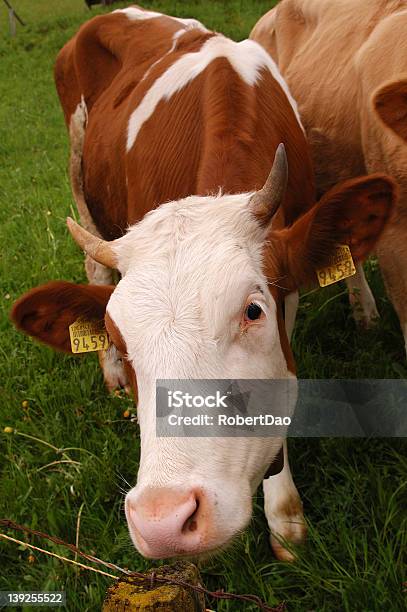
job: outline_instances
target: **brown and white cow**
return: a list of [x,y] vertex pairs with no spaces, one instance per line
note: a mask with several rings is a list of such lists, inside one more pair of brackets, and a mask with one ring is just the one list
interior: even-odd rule
[[[96,265],[87,265],[88,275],[109,283],[111,269],[117,269],[122,277],[117,285],[79,285],[58,281],[31,290],[15,304],[12,315],[18,328],[57,349],[70,352],[68,325],[80,317],[105,320],[111,342],[124,361],[127,374],[139,396],[138,413],[141,437],[141,458],[136,486],[127,493],[125,508],[131,537],[139,551],[148,557],[199,555],[220,549],[248,524],[251,516],[252,496],[281,447],[282,438],[159,438],[155,430],[155,385],[158,378],[258,378],[295,380],[295,368],[283,317],[284,300],[305,283],[314,282],[316,268],[326,264],[338,242],[350,244],[355,260],[362,260],[374,246],[391,211],[395,197],[394,182],[382,174],[344,182],[315,203],[313,172],[305,138],[293,99],[273,61],[260,45],[250,40],[237,43],[207,30],[199,22],[174,18],[134,7],[91,19],[62,50],[56,63],[56,82],[73,143],[74,190],[83,220],[97,235],[69,220],[70,232]],[[285,448],[284,470],[264,481],[266,515],[271,531],[291,541],[301,541],[305,534],[301,502],[292,479]],[[279,558],[292,558],[273,535],[272,545]],[[82,161],[77,158],[82,147],[80,125],[87,112]]]
[[[388,294],[398,314],[407,347],[407,33],[407,0],[283,0],[280,4],[259,20],[250,36],[267,49],[278,64],[297,102],[312,149],[318,190],[323,193],[340,179],[348,179],[366,172],[386,172],[396,179],[400,188],[400,200],[392,220],[377,247],[377,255]],[[347,281],[356,319],[368,324],[378,316],[375,301],[363,273],[363,267],[359,265],[357,275]]]

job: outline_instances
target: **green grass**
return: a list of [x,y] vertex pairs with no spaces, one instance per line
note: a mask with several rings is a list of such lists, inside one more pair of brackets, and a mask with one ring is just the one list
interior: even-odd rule
[[[134,483],[137,471],[139,440],[136,426],[122,415],[131,405],[127,398],[106,395],[95,355],[76,358],[56,354],[14,331],[7,316],[13,300],[30,287],[51,279],[85,280],[81,254],[66,233],[64,221],[72,206],[67,170],[68,150],[67,137],[52,78],[52,66],[58,50],[90,15],[82,0],[12,0],[16,9],[27,22],[12,41],[8,35],[7,12],[0,3],[0,151],[1,247],[0,270],[1,333],[0,464],[0,515],[75,542],[78,513],[81,513],[79,541],[82,548],[108,560],[136,570],[150,566],[133,550],[127,533],[122,504],[122,490]],[[230,550],[201,568],[207,587],[259,594],[271,604],[286,600],[289,611],[347,612],[404,611],[402,587],[406,545],[406,444],[399,440],[292,440],[290,444],[293,473],[303,499],[310,530],[308,542],[299,553],[299,561],[291,566],[274,560],[268,545],[268,534],[258,494],[252,526]],[[371,263],[368,272],[382,317],[379,327],[368,332],[355,329],[342,285],[303,296],[295,335],[295,350],[300,377],[351,377],[406,378],[407,372],[398,321],[384,293],[378,271]],[[29,550],[1,541],[0,546],[0,589],[66,589],[69,612],[98,611],[110,580],[95,574],[76,571],[73,567],[35,552],[35,563],[29,563]],[[237,39],[245,37],[254,23],[271,5],[270,1],[180,2],[168,0],[146,4],[182,16],[193,16]],[[209,601],[209,606],[219,611],[255,610],[235,603]],[[59,448],[74,447],[63,455],[43,443]],[[18,433],[2,434],[4,426],[12,426]],[[66,554],[59,546],[47,544],[48,549]]]

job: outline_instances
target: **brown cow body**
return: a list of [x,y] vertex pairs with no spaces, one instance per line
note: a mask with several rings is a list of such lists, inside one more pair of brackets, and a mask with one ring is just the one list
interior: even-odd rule
[[[250,36],[265,47],[278,64],[297,102],[312,149],[318,191],[322,193],[328,189],[339,179],[349,179],[361,173],[384,171],[393,176],[399,184],[401,197],[395,214],[377,248],[380,266],[388,292],[398,314],[405,338],[407,343],[407,162],[407,1],[403,0],[284,0],[257,23]],[[361,269],[359,277],[351,280],[350,288],[359,291],[362,311],[354,313],[367,323],[378,314]]]
[[140,220],[148,212],[163,202],[175,200],[192,194],[235,193],[250,191],[262,186],[269,172],[277,145],[284,141],[291,170],[284,210],[289,224],[315,202],[313,175],[303,132],[283,91],[270,72],[264,69],[261,80],[253,88],[246,84],[225,57],[218,57],[201,73],[167,101],[162,100],[155,110],[153,118],[145,122],[132,148],[125,156],[128,126],[131,115],[158,79],[184,55],[198,52],[209,38],[222,36],[198,27],[188,27],[176,19],[165,16],[144,20],[130,20],[125,13],[117,12],[88,21],[59,54],[54,71],[57,86],[67,125],[83,96],[88,114],[83,154],[85,196],[90,213],[103,237],[110,240],[124,234],[128,225]]

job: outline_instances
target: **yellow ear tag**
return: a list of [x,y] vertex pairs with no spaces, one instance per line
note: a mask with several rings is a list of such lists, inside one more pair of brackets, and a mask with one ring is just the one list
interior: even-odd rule
[[69,326],[69,330],[71,343],[71,349],[73,353],[81,353],[97,351],[107,349],[109,342],[106,330],[101,322],[91,321],[77,320]]
[[324,287],[333,284],[351,276],[353,276],[356,272],[350,249],[348,245],[338,245],[334,253],[328,266],[317,270],[317,275],[320,287]]

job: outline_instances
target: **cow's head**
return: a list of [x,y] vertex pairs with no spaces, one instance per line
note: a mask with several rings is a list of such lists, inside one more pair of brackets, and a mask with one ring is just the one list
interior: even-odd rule
[[328,263],[337,243],[348,243],[356,260],[364,258],[375,244],[391,211],[394,198],[394,183],[386,177],[377,175],[353,180],[333,189],[290,227],[277,231],[272,228],[272,217],[284,196],[287,173],[284,149],[280,147],[271,173],[264,188],[260,192],[212,197],[195,196],[162,205],[128,230],[125,236],[112,242],[98,240],[70,220],[69,227],[76,241],[99,262],[118,269],[122,277],[116,288],[76,286],[66,283],[53,283],[29,292],[15,304],[12,317],[19,328],[56,348],[69,351],[68,326],[80,316],[99,319],[104,314],[109,337],[126,359],[127,365],[136,376],[139,400],[138,413],[141,435],[141,456],[137,484],[126,496],[126,514],[131,536],[138,550],[146,556],[198,555],[221,548],[247,525],[251,515],[252,495],[281,446],[281,439],[249,438],[157,438],[155,428],[155,384],[159,378],[246,378],[295,379],[294,363],[283,322],[283,297],[305,283],[315,282],[315,269]]

